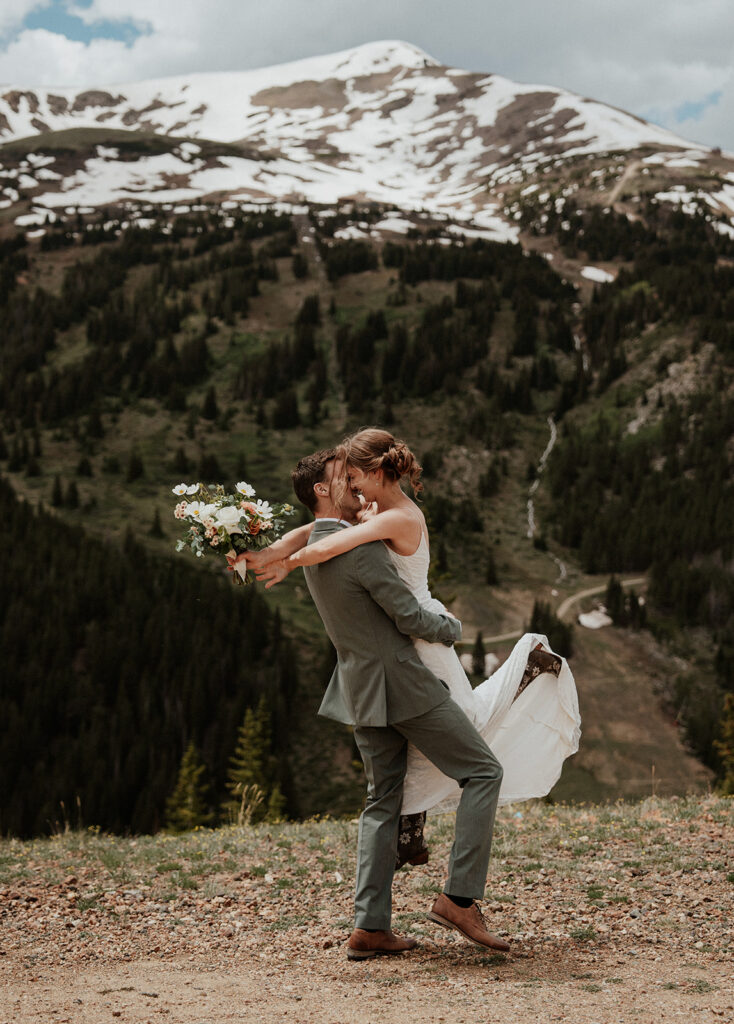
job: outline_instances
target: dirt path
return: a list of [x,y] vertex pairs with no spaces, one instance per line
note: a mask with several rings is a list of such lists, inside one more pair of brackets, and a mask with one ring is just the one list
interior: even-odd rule
[[608,205],[611,206],[616,203],[620,196],[624,187],[627,183],[640,169],[643,165],[643,160],[633,160],[626,166],[622,175],[608,195]]
[[476,1024],[487,1021],[541,1024],[548,1022],[634,1022],[650,1024],[676,1020],[704,1024],[734,1019],[731,965],[711,963],[695,949],[688,956],[649,955],[635,945],[622,952],[607,951],[593,955],[562,944],[548,943],[543,947],[517,953],[503,961],[453,944],[427,945],[420,951],[396,960],[385,958],[360,964],[347,964],[341,950],[315,951],[295,959],[279,950],[277,941],[258,957],[180,958],[165,963],[147,958],[126,965],[94,964],[73,970],[61,967],[37,969],[6,963],[0,993],[0,1020],[5,1024],[80,1024],[169,1022],[173,1024],[220,1024],[236,1022],[319,1024],[410,1024],[433,1021],[443,1024]]
[[[567,616],[573,605],[585,598],[605,593],[608,583],[606,582],[590,588],[583,589],[567,597],[558,607],[556,611],[557,617],[561,619]],[[485,644],[499,643],[519,638],[524,634],[525,630],[516,630],[503,634],[482,638]],[[646,586],[647,580],[644,576],[620,580],[621,586],[626,587],[638,586],[642,587]]]
[[[600,585],[577,592],[564,600],[559,606],[556,613],[558,618],[563,619],[568,613],[574,604],[588,597],[595,596],[606,592],[608,583],[605,583]],[[646,577],[627,578],[620,581],[621,587],[644,586],[648,583]]]

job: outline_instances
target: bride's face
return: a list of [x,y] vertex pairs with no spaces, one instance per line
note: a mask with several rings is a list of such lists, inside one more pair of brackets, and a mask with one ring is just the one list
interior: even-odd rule
[[347,468],[347,473],[350,487],[353,492],[361,494],[367,502],[375,500],[378,496],[380,488],[382,473],[379,471],[372,473],[366,473],[354,466],[348,463]]

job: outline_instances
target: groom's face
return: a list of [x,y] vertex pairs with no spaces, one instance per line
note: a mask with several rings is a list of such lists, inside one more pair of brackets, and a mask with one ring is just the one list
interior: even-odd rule
[[346,519],[354,519],[361,506],[359,498],[352,490],[344,476],[342,460],[334,459],[325,466],[324,483],[328,484],[330,502],[338,509],[341,516]]

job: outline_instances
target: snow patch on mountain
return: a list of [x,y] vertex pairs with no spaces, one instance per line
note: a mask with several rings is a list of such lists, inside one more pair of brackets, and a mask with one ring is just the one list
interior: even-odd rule
[[[292,204],[371,200],[409,210],[448,214],[482,237],[518,239],[518,229],[506,219],[491,190],[574,156],[615,153],[640,147],[662,147],[661,162],[703,159],[706,154],[673,134],[616,109],[557,88],[513,82],[501,76],[447,68],[413,45],[392,40],[372,43],[333,54],[250,71],[194,74],[96,89],[33,90],[9,87],[0,94],[0,137],[4,141],[75,129],[126,131],[141,142],[156,135],[171,143],[170,152],[133,154],[111,138],[91,153],[82,148],[64,165],[48,152],[29,153],[11,186],[13,166],[3,170],[3,151],[0,147],[0,179],[7,179],[0,201],[6,204],[20,188],[38,208],[132,202],[185,203],[207,198],[254,202],[282,201]],[[225,147],[214,153],[211,142]]]

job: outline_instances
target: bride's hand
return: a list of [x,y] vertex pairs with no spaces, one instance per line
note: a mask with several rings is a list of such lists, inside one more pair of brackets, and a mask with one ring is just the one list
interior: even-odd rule
[[270,589],[278,583],[285,579],[291,570],[286,567],[285,561],[281,559],[255,569],[256,579],[260,582],[265,582],[265,589]]
[[378,512],[377,501],[366,502],[362,495],[360,495],[361,510],[356,513],[357,522],[363,523],[374,517]]
[[235,571],[235,567],[240,563],[244,561],[249,561],[251,553],[249,552],[242,552],[235,556],[228,554],[224,557],[226,557],[228,571]]

